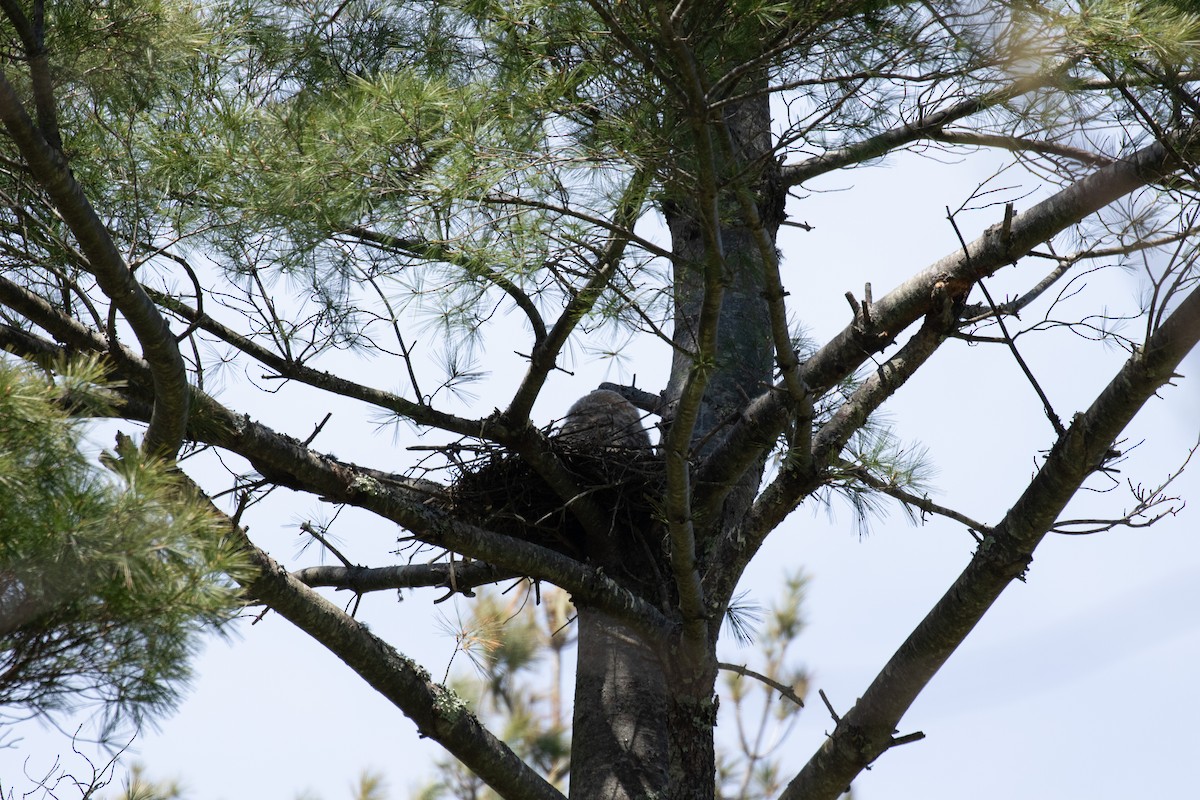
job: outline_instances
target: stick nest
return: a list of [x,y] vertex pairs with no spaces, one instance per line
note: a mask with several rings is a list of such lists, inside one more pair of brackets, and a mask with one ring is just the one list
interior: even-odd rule
[[[582,560],[595,548],[589,547],[583,528],[562,497],[521,457],[498,449],[462,464],[450,492],[451,509],[459,518],[488,529],[557,550]],[[609,514],[610,544],[636,535],[643,554],[658,530],[658,541],[662,539],[657,503],[663,488],[661,461],[646,449],[610,447],[601,448],[577,446],[565,441],[551,442],[552,448],[592,502]]]

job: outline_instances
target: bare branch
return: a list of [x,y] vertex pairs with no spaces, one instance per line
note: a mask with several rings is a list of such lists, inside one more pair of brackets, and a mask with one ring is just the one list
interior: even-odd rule
[[1067,273],[1072,265],[1072,261],[1064,260],[1033,287],[1019,297],[1007,302],[996,305],[992,303],[967,305],[963,313],[964,317],[963,325],[970,325],[1000,315],[1017,315],[1025,308],[1032,303]]
[[804,707],[803,699],[796,693],[793,687],[781,683],[765,675],[750,669],[744,665],[739,665],[723,662],[718,662],[718,668],[757,680],[779,692],[781,696],[789,700],[800,707]]
[[1086,412],[1076,415],[1066,434],[1057,441],[1039,472],[999,524],[987,535],[964,571],[892,657],[852,709],[839,722],[834,732],[781,795],[781,800],[834,800],[858,773],[896,743],[892,734],[909,706],[1009,584],[1025,574],[1035,548],[1055,524],[1055,520],[1089,475],[1102,466],[1119,434],[1157,391],[1174,377],[1176,367],[1200,339],[1200,290],[1193,290],[1138,352],[1134,353]]
[[[800,377],[817,398],[860,367],[871,355],[884,349],[898,334],[934,307],[935,288],[953,294],[964,291],[975,282],[1020,259],[1034,247],[1119,198],[1144,185],[1160,181],[1178,169],[1173,149],[1189,143],[1194,150],[1200,143],[1190,139],[1191,131],[1181,131],[1172,145],[1154,143],[1088,175],[1026,211],[1013,216],[1007,238],[1000,235],[1001,224],[991,227],[981,236],[913,276],[872,305],[872,328],[866,329],[857,320],[842,330],[800,367]],[[716,487],[728,485],[771,446],[787,424],[788,414],[782,387],[774,387],[753,400],[696,471],[696,482]]]
[[445,687],[432,682],[428,672],[368,630],[365,626],[300,582],[239,532],[245,548],[260,574],[245,586],[251,597],[270,606],[342,660],[415,723],[420,733],[437,741],[503,796],[548,800],[563,800],[563,796],[479,722],[458,696]]
[[1180,497],[1167,495],[1166,490],[1184,471],[1192,458],[1200,447],[1200,443],[1192,447],[1181,465],[1160,484],[1154,487],[1147,487],[1127,480],[1127,486],[1135,501],[1134,505],[1117,518],[1103,519],[1081,519],[1059,520],[1050,531],[1066,535],[1088,535],[1112,530],[1118,527],[1139,528],[1150,527],[1166,517],[1178,514],[1186,504]]
[[521,577],[518,573],[478,561],[450,561],[426,564],[370,568],[360,567],[319,566],[303,568],[292,573],[297,580],[312,588],[331,587],[361,594],[378,591],[432,587],[444,587],[453,591],[466,594],[475,587]]
[[464,418],[438,411],[426,404],[413,402],[398,395],[369,387],[342,378],[328,372],[312,369],[301,362],[278,354],[168,294],[146,287],[146,291],[153,300],[169,310],[275,371],[280,377],[296,381],[338,395],[358,400],[406,417],[417,423],[463,435],[476,435],[480,433],[483,421]]
[[1009,333],[997,306],[994,302],[983,281],[980,281],[979,286],[988,304],[1001,331],[1003,341],[1008,348],[1042,403],[1044,412],[1059,438],[1066,433],[1063,425],[1047,396],[1028,365],[1018,350],[1014,339]]
[[768,536],[799,503],[827,480],[826,468],[837,460],[849,439],[883,403],[923,366],[956,326],[961,300],[939,290],[941,310],[937,313],[931,313],[922,327],[895,355],[876,370],[833,415],[811,439],[811,468],[802,471],[786,460],[775,479],[764,488],[740,527],[727,533],[718,543],[714,561],[726,567],[732,563],[739,568],[714,572],[723,583],[716,595],[725,599],[733,589],[728,577],[738,575]]

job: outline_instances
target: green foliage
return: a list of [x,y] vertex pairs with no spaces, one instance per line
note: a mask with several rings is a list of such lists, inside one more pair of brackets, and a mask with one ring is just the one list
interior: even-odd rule
[[1081,3],[1075,9],[1063,10],[1061,20],[1065,40],[1069,46],[1100,60],[1133,65],[1139,58],[1176,64],[1194,63],[1200,52],[1200,20],[1195,7],[1189,8],[1187,3],[1135,2],[1128,0],[1100,0]]
[[[657,335],[672,347],[674,376],[704,376],[717,393],[747,401],[772,381],[769,353],[788,375],[786,295],[773,250],[787,195],[828,170],[861,165],[901,149],[996,145],[1048,160],[1053,181],[1121,154],[1118,148],[1076,146],[1115,130],[1123,144],[1180,130],[1196,115],[1195,98],[1179,84],[1196,60],[1200,23],[1195,2],[1169,2],[922,3],[746,0],[668,4],[566,0],[217,0],[195,4],[148,0],[52,3],[46,23],[52,89],[38,88],[40,42],[31,42],[15,2],[4,7],[7,72],[49,140],[61,130],[64,156],[131,267],[168,314],[184,320],[191,374],[201,384],[207,368],[258,359],[274,378],[309,382],[457,436],[476,428],[433,407],[481,378],[471,345],[487,340],[502,312],[519,311],[531,336],[510,349],[533,366],[510,419],[523,424],[546,374],[597,331]],[[106,414],[98,370],[77,367],[53,383],[16,371],[0,379],[0,630],[0,703],[48,713],[91,698],[117,718],[160,710],[174,700],[199,628],[223,620],[237,604],[227,580],[240,566],[216,522],[163,467],[125,454],[105,475],[80,455],[80,439],[55,406],[66,401],[77,415]],[[435,697],[448,713],[464,714],[459,694],[532,765],[554,783],[565,783],[571,748],[557,674],[568,639],[566,595],[555,592],[540,607],[483,593],[468,617],[446,624],[478,675]],[[13,341],[34,329],[79,348],[56,310],[115,346],[124,329],[114,305],[98,291],[76,240],[8,138],[0,143],[0,270],[14,279],[2,318]],[[751,521],[780,519],[801,503],[846,497],[861,524],[890,495],[911,512],[930,472],[920,449],[901,446],[871,402],[856,401],[865,384],[842,373],[812,398],[793,385],[795,412],[779,453],[785,468],[810,456],[810,433],[843,429],[806,484],[787,486],[754,507]],[[801,630],[799,578],[765,618],[760,668],[779,684],[738,677],[726,686],[738,724],[741,761],[726,759],[717,778],[722,794],[743,799],[771,796],[781,780],[773,754],[796,710],[774,696],[802,696],[806,677],[790,666],[788,649]],[[298,369],[333,347],[392,358],[365,386],[354,386]],[[244,447],[266,490],[280,483],[328,497],[281,456]],[[477,797],[482,782],[463,766],[446,762],[427,797]],[[755,341],[764,368],[734,388],[723,342]],[[738,538],[731,493],[725,530],[701,532],[698,573],[720,578],[722,565],[705,563],[714,541]],[[379,375],[405,373],[420,410],[373,392]],[[759,618],[754,606],[735,601],[726,614],[733,637],[750,643]],[[664,428],[696,411],[690,390],[668,386]],[[412,336],[422,353],[442,353],[442,380],[429,380],[410,357]],[[521,449],[502,414],[478,421],[500,447]],[[404,514],[404,525],[424,544],[441,544],[436,524]],[[358,475],[351,495],[378,498],[392,491],[380,478]],[[870,330],[869,303],[854,303],[864,335],[889,340],[903,330]],[[664,495],[668,519],[688,519],[685,489]],[[673,546],[679,576],[692,569],[680,535]],[[691,478],[672,453],[671,481],[685,488]],[[638,222],[656,206],[673,231]],[[196,427],[197,444],[239,448]],[[724,603],[738,575],[723,583],[704,578]],[[366,775],[356,791],[363,800],[382,794]],[[740,417],[713,400],[714,415],[740,427]],[[175,789],[145,785],[144,798],[176,796]],[[739,295],[776,301],[721,308]],[[31,311],[27,289],[54,309]],[[24,352],[33,361],[54,345],[47,341]],[[697,350],[677,335],[695,325]],[[704,263],[705,286],[688,283]]]
[[172,707],[189,675],[189,662],[202,628],[222,624],[238,608],[238,594],[228,576],[243,570],[242,560],[205,500],[191,496],[164,464],[141,460],[135,452],[110,460],[111,475],[89,461],[81,450],[83,430],[69,420],[63,402],[102,401],[93,388],[103,378],[95,364],[66,370],[57,382],[7,363],[0,363],[0,705],[10,713],[29,711],[40,714],[99,704],[108,733],[117,723],[136,722]]

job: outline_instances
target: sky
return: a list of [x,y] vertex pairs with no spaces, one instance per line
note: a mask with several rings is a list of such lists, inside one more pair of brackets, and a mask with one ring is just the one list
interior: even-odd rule
[[[854,783],[856,800],[973,800],[1192,796],[1200,701],[1193,677],[1200,658],[1200,545],[1195,534],[1200,503],[1200,463],[1179,477],[1171,492],[1196,502],[1149,529],[1120,529],[1088,536],[1050,536],[1037,552],[1025,582],[1013,584],[905,716],[899,733],[924,731],[926,739],[888,752]],[[127,758],[144,763],[153,777],[181,779],[191,800],[345,798],[361,770],[381,772],[396,800],[407,797],[427,777],[440,751],[339,662],[277,616],[269,615],[227,641],[211,640],[196,663],[198,677],[180,711],[134,741]],[[837,712],[845,711],[971,558],[976,543],[960,525],[936,519],[915,526],[898,510],[859,527],[847,506],[835,502],[829,507],[802,506],[774,534],[741,583],[756,601],[769,603],[785,573],[800,568],[810,577],[804,613],[808,624],[794,651],[813,679],[807,708],[780,751],[787,770],[799,769],[834,725],[815,692],[822,689]],[[792,313],[822,342],[851,320],[844,294],[871,282],[876,298],[917,270],[959,247],[945,209],[958,207],[995,166],[988,159],[930,159],[909,155],[831,178],[789,208],[793,219],[814,225],[812,232],[789,229],[781,243]],[[884,409],[899,439],[926,450],[937,501],[994,524],[1018,496],[1054,437],[1035,394],[1006,350],[951,342]],[[219,399],[300,438],[329,410],[335,415],[317,443],[347,459],[387,469],[412,463],[407,431],[395,438],[365,409],[291,388],[272,396],[248,392],[244,375],[228,375]],[[1181,370],[1188,378],[1151,402],[1126,433],[1131,451],[1116,478],[1153,486],[1177,469],[1200,434],[1200,362],[1194,354]],[[1063,420],[1083,409],[1120,366],[1122,353],[1060,330],[1018,340],[1027,360]],[[367,596],[359,614],[373,629],[440,676],[455,648],[436,620],[454,611],[432,604],[433,593]],[[538,423],[561,417],[572,401],[604,380],[631,381],[656,391],[665,380],[664,353],[641,342],[625,350],[620,368],[577,352],[573,376],[557,373],[535,410]],[[315,499],[281,493],[248,516],[251,536],[277,557],[298,566],[319,560],[312,549],[298,557],[298,523],[332,513]],[[63,735],[31,721],[17,731],[23,740],[0,752],[0,781],[20,790],[23,772],[46,771],[60,754],[69,770],[82,768]],[[339,546],[372,563],[395,545],[395,527],[349,512],[338,519]],[[491,373],[471,407],[480,415],[505,402],[516,376],[507,338],[484,359]],[[1117,516],[1132,500],[1126,487],[1096,478],[1067,516]],[[1138,274],[1109,270],[1088,276],[1089,288],[1114,310],[1134,304],[1142,287]],[[957,223],[969,240],[1000,219],[1002,205],[962,214]],[[1027,282],[1046,264],[1024,262],[990,284],[994,297]],[[1009,173],[997,198],[1021,198],[1035,183]],[[722,660],[753,663],[753,650],[724,642]]]

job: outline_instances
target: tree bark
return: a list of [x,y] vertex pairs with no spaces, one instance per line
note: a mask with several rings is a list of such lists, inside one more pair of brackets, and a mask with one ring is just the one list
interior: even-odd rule
[[628,627],[600,611],[584,607],[578,609],[578,642],[570,794],[571,800],[642,800],[659,795],[667,782],[667,691],[661,663],[656,654]]
[[[688,460],[701,457],[722,431],[771,381],[774,352],[766,296],[766,274],[761,236],[765,233],[773,250],[784,201],[776,163],[770,156],[770,116],[766,95],[734,104],[713,133],[733,145],[714,166],[714,183],[720,186],[714,216],[690,197],[669,197],[663,209],[672,239],[676,352],[664,398],[666,428],[675,423],[688,384],[700,370],[705,383],[688,440]],[[703,607],[702,635],[656,650],[626,626],[592,608],[580,605],[571,790],[572,800],[631,800],[659,796],[689,800],[704,800],[715,795],[716,639],[724,608]],[[703,570],[717,531],[736,525],[750,506],[761,478],[764,460],[760,458],[744,473],[726,499],[719,520],[706,521],[691,560]],[[757,201],[763,228],[752,230],[729,180],[745,181]],[[715,328],[705,346],[704,316],[715,311]],[[719,288],[714,291],[713,265],[720,262]],[[688,504],[705,489],[697,486],[687,495]]]

